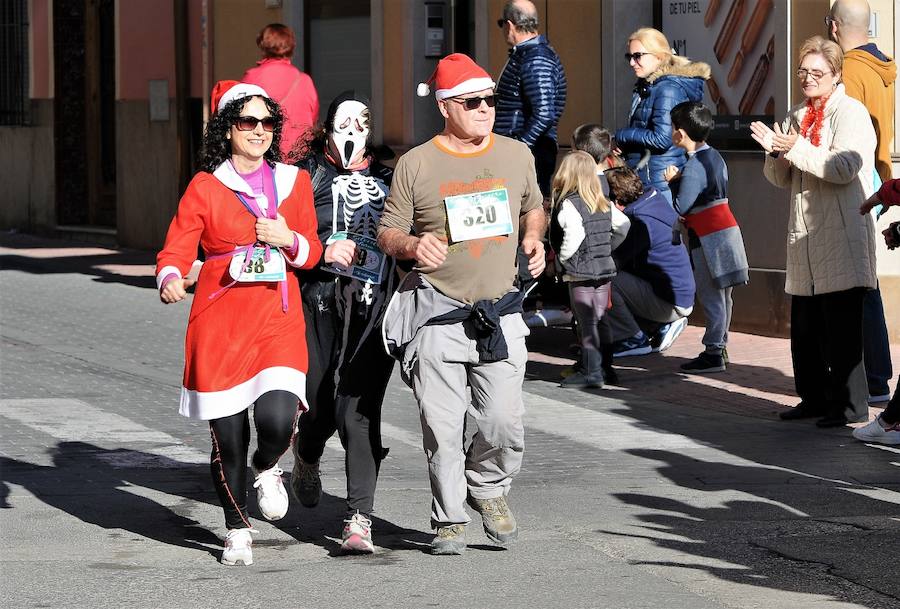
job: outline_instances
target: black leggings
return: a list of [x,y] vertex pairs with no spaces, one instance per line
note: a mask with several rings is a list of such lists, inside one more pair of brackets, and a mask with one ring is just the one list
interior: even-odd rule
[[[368,515],[373,511],[376,486],[380,464],[387,452],[381,442],[381,411],[394,360],[385,353],[378,326],[361,343],[355,338],[347,341],[359,351],[341,368],[339,383],[334,385],[344,336],[338,316],[333,306],[324,310],[318,307],[314,298],[304,295],[304,313],[307,323],[306,341],[310,362],[316,362],[307,375],[307,399],[310,410],[301,417],[294,455],[309,464],[318,462],[323,454],[327,440],[337,432],[345,451],[345,470],[347,481],[347,505],[348,515],[358,511]],[[311,284],[305,287],[308,293],[314,292]]]
[[[247,491],[247,459],[250,439],[249,408],[236,414],[209,421],[212,445],[211,462],[211,475],[225,515],[227,529],[251,527],[246,507]],[[257,399],[254,408],[254,421],[257,433],[257,448],[252,457],[253,467],[260,471],[272,468],[289,448],[299,413],[299,401],[296,395],[287,391],[276,390],[265,393]]]

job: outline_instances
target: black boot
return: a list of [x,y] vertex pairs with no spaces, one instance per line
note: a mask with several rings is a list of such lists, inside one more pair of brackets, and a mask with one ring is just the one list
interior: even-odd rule
[[604,383],[603,380],[603,373],[601,368],[602,358],[600,352],[593,348],[582,348],[582,355],[580,369],[573,374],[562,381],[559,385],[564,388],[582,388],[586,387],[595,388],[602,388]]
[[604,381],[608,384],[616,385],[619,381],[617,373],[613,367],[613,356],[615,350],[613,344],[604,344],[601,348],[601,365]]

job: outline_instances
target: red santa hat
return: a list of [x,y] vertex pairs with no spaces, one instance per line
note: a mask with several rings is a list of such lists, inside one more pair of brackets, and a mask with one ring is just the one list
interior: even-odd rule
[[266,98],[270,98],[266,91],[257,85],[231,80],[223,80],[217,82],[213,88],[211,95],[211,108],[214,113],[218,111],[230,102],[245,97],[260,96]]
[[425,82],[418,85],[417,94],[422,97],[427,96],[432,90],[430,86],[433,82],[435,88],[435,98],[439,100],[466,94],[494,88],[495,84],[487,72],[479,66],[467,55],[460,53],[453,53],[440,60],[432,76]]

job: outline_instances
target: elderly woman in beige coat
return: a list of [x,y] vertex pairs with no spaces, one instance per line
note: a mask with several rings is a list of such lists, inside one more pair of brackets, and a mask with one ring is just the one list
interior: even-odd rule
[[791,190],[787,242],[786,292],[792,295],[791,316],[791,345],[796,390],[801,399],[800,405],[781,414],[782,419],[789,420],[816,417],[818,427],[833,427],[868,419],[867,385],[863,362],[862,300],[866,290],[876,287],[874,224],[871,216],[858,214],[859,202],[872,195],[876,136],[866,108],[858,101],[846,95],[841,79],[842,51],[838,45],[817,36],[806,41],[801,49],[797,76],[806,100],[792,109],[782,124],[774,124],[774,130],[759,122],[751,124],[752,136],[767,152],[763,174],[773,185]]

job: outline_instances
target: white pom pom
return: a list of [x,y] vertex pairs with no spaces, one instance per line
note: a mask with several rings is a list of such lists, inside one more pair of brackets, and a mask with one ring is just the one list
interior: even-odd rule
[[428,96],[430,92],[430,88],[428,84],[423,82],[418,84],[416,91],[418,96],[423,97]]

